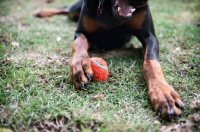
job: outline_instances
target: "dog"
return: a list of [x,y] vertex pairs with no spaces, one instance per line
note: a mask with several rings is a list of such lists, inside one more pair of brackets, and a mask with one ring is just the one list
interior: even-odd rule
[[169,85],[166,81],[162,70],[159,61],[159,45],[154,29],[153,21],[149,7],[148,0],[80,0],[72,6],[67,6],[62,8],[54,9],[45,9],[35,13],[35,16],[40,17],[48,17],[59,14],[67,14],[72,16],[78,18],[78,23],[77,28],[75,32],[75,41],[73,42],[72,49],[73,56],[70,65],[71,76],[74,84],[78,90],[87,85],[88,85],[92,78],[93,72],[91,68],[88,52],[90,48],[94,47],[106,49],[106,50],[119,47],[123,45],[130,40],[131,36],[136,36],[142,45],[144,60],[142,70],[143,68],[144,79],[146,80],[148,87],[148,95],[153,105],[155,111],[160,114],[163,119],[168,120],[181,116],[183,109],[184,105],[179,96],[172,86]]

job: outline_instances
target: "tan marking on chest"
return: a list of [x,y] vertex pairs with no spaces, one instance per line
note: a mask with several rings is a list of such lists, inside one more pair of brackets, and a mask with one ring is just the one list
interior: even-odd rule
[[139,30],[141,29],[143,24],[145,20],[146,14],[148,12],[144,11],[140,11],[142,12],[139,12],[135,14],[133,14],[133,17],[129,20],[126,22],[125,21],[125,25],[127,25],[134,29]]
[[98,30],[102,28],[106,29],[103,27],[105,26],[103,26],[94,20],[88,17],[83,17],[83,25],[85,29],[88,33],[93,33]]

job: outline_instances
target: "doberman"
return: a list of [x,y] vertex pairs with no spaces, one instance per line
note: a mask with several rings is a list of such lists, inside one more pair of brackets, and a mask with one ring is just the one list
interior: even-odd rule
[[148,86],[148,94],[156,112],[161,114],[162,118],[166,120],[170,120],[174,117],[181,116],[184,104],[182,102],[179,95],[166,81],[162,70],[159,61],[159,47],[157,38],[155,34],[151,13],[149,7],[148,0],[79,0],[76,4],[57,9],[45,9],[35,13],[35,16],[40,17],[49,17],[53,15],[60,14],[68,14],[74,17],[78,17],[78,24],[77,28],[75,32],[75,40],[73,44],[72,49],[73,57],[70,66],[71,73],[73,82],[78,89],[79,89],[90,83],[93,73],[91,67],[88,53],[88,49],[94,47],[106,49],[110,49],[122,46],[124,44],[130,39],[132,35],[136,36],[142,44],[144,59],[143,68],[143,74]]

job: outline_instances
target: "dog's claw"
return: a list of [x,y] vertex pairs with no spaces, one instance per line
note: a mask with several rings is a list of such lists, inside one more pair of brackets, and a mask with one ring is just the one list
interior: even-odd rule
[[159,116],[160,115],[162,114],[162,109],[159,107],[157,111]]
[[164,118],[164,120],[169,121],[171,121],[172,117],[171,119],[169,115],[166,115]]
[[175,114],[175,116],[180,118],[181,116],[181,114]]
[[85,84],[83,83],[85,82],[81,82],[81,88],[83,88]]
[[89,74],[87,74],[87,77],[89,81],[93,80],[91,79],[91,75]]
[[184,108],[179,102],[175,102],[176,107],[180,108],[182,111]]

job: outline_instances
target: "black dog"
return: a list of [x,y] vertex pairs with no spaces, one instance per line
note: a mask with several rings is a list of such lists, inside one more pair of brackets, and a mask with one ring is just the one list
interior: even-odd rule
[[71,71],[72,79],[76,87],[79,88],[83,87],[90,82],[93,74],[90,64],[88,53],[88,49],[94,46],[99,48],[110,49],[122,46],[124,44],[129,40],[132,35],[136,36],[141,43],[142,43],[144,59],[143,67],[144,77],[148,85],[148,94],[156,112],[160,113],[164,119],[169,120],[173,117],[182,115],[183,104],[180,97],[170,85],[166,81],[159,62],[159,50],[158,41],[155,34],[151,13],[149,7],[148,0],[81,0],[74,5],[70,7],[66,7],[58,9],[48,9],[39,11],[35,15],[39,17],[47,17],[58,14],[69,14],[75,17],[79,17],[77,29],[75,33],[75,40],[73,44],[73,57],[70,65]]

